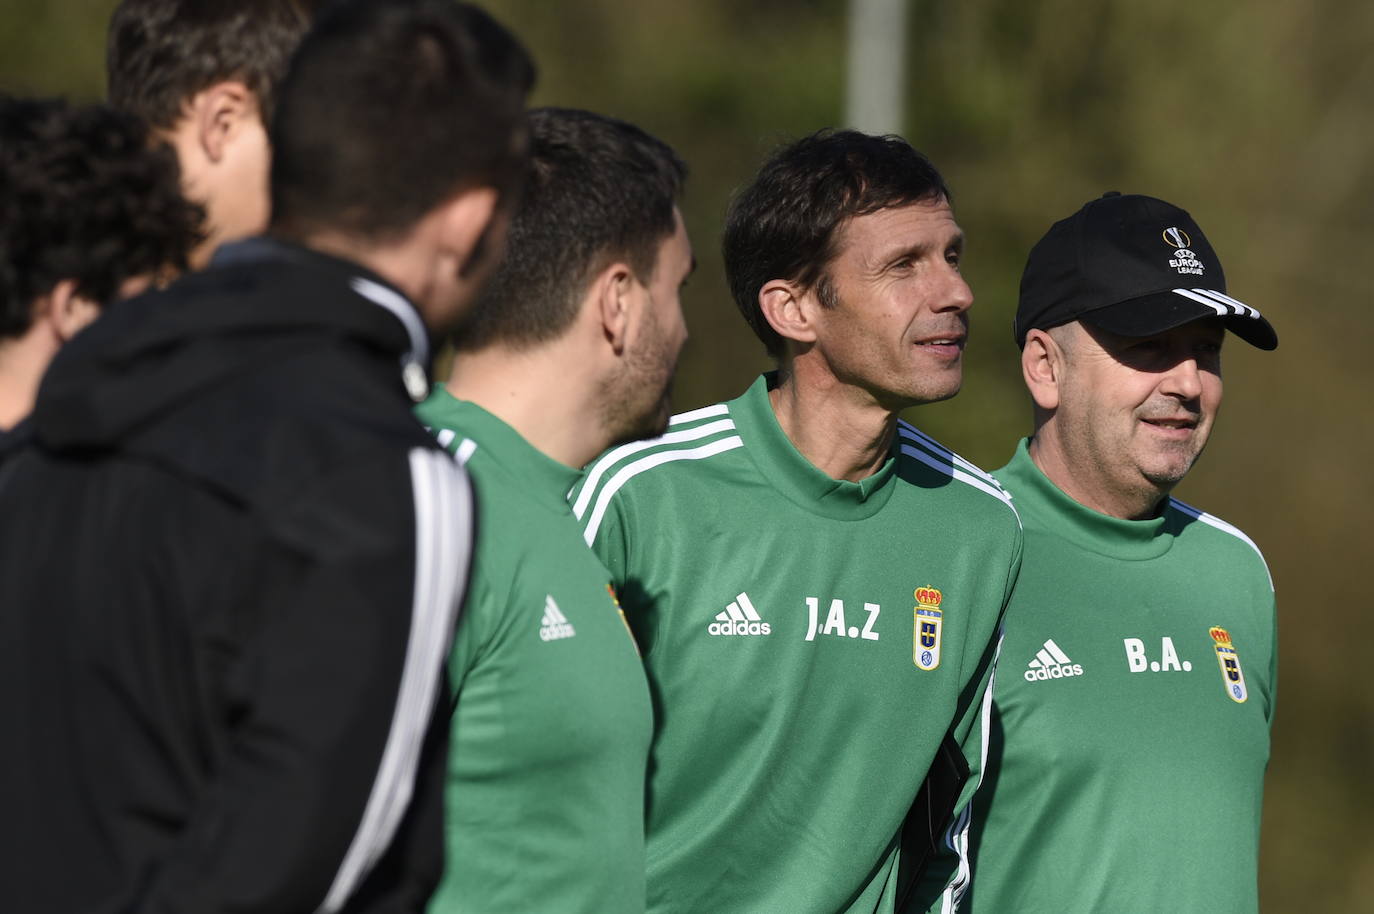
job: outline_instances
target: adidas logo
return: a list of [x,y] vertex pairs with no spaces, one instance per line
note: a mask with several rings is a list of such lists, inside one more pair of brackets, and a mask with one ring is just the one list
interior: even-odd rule
[[716,620],[708,625],[708,632],[712,635],[769,635],[771,631],[770,623],[763,622],[746,593],[741,593],[727,606],[726,610],[716,615]]
[[1036,658],[1029,662],[1027,671],[1022,675],[1026,681],[1056,679],[1084,675],[1083,665],[1074,663],[1051,638],[1045,642],[1044,647],[1037,652]]
[[540,637],[544,642],[573,637],[575,633],[574,628],[563,614],[551,595],[547,595],[545,609],[540,630]]

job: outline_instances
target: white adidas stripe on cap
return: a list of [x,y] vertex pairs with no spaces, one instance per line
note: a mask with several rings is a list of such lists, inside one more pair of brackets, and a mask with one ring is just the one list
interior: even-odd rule
[[1251,317],[1259,317],[1259,312],[1250,306],[1220,291],[1208,289],[1194,289],[1194,291],[1229,305],[1239,313],[1244,313]]
[[1227,295],[1213,290],[1199,288],[1193,289],[1179,289],[1172,289],[1174,293],[1205,305],[1210,308],[1219,316],[1244,316],[1259,320],[1261,316],[1257,309]]

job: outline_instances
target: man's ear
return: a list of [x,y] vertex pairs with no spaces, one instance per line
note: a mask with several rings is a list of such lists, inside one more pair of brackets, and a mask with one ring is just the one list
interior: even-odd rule
[[246,119],[256,120],[260,117],[256,95],[241,81],[227,80],[216,83],[197,93],[191,100],[189,106],[195,142],[207,160],[217,164],[224,158],[227,148]]
[[1043,410],[1052,411],[1059,406],[1060,389],[1065,367],[1064,352],[1057,342],[1047,331],[1032,328],[1027,334],[1021,357],[1023,379],[1036,405]]
[[624,352],[634,317],[635,293],[638,282],[634,272],[629,265],[621,261],[615,261],[598,273],[589,286],[587,294],[592,308],[599,321],[604,338],[618,357]]
[[76,280],[65,279],[58,282],[44,299],[40,300],[41,318],[49,323],[56,337],[64,344],[98,317],[101,309],[99,303],[78,294]]
[[499,192],[492,186],[478,186],[462,190],[445,204],[440,222],[439,241],[443,255],[452,259],[455,271],[467,277],[481,266],[493,263],[503,255],[505,240],[505,218],[497,213]]
[[814,316],[819,304],[813,292],[804,292],[791,282],[780,280],[771,280],[763,285],[759,292],[759,303],[762,314],[772,328],[783,338],[805,343],[815,342],[817,336]]

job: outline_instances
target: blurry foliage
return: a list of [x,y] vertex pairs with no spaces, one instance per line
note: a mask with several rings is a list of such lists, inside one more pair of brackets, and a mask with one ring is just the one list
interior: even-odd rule
[[106,23],[117,3],[112,0],[5,0],[0,5],[0,91],[16,94],[67,95],[75,99],[90,101],[101,97],[104,87],[104,46]]
[[[1357,572],[1371,547],[1374,373],[1368,352],[1374,321],[1366,251],[1374,246],[1374,6],[1354,0],[1211,2],[912,0],[907,133],[947,174],[970,245],[965,269],[978,298],[964,391],[952,402],[913,410],[910,418],[980,464],[998,467],[1030,423],[1010,329],[1024,253],[1051,223],[1107,189],[1155,194],[1190,209],[1224,259],[1232,293],[1265,311],[1283,339],[1275,354],[1228,343],[1228,403],[1208,454],[1178,494],[1245,528],[1265,550],[1278,585],[1282,632],[1281,686],[1265,814],[1262,890],[1267,911],[1374,912],[1374,791],[1367,786],[1374,755],[1374,691],[1362,676],[1358,650],[1374,640],[1369,584]],[[844,73],[844,2],[605,0],[501,0],[488,6],[526,40],[542,67],[536,103],[588,107],[632,120],[677,146],[694,169],[684,208],[700,265],[685,294],[692,339],[680,369],[677,403],[685,409],[733,395],[768,363],[727,297],[717,250],[728,195],[778,142],[840,121]],[[0,10],[0,89],[94,97],[102,91],[103,31],[110,0],[7,0]]]

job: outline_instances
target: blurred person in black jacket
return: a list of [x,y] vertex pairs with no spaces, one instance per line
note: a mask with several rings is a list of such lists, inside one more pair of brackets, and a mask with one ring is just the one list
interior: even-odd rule
[[177,161],[169,149],[147,145],[147,129],[138,118],[99,105],[72,107],[59,99],[28,99],[0,95],[0,461],[27,438],[28,417],[43,373],[60,347],[97,317],[105,303],[133,294],[186,268],[189,252],[199,240],[200,209],[181,198]]
[[427,390],[429,335],[457,321],[504,245],[506,200],[525,163],[524,103],[534,68],[515,38],[481,11],[449,0],[347,0],[332,7],[302,44],[283,84],[273,122],[272,234],[223,248],[209,269],[113,308],[59,352],[38,393],[31,445],[9,461],[0,476],[0,729],[7,739],[0,775],[0,899],[14,912],[257,912],[412,911],[422,909],[442,866],[442,793],[447,731],[445,659],[465,587],[474,531],[468,480],[410,414]]

